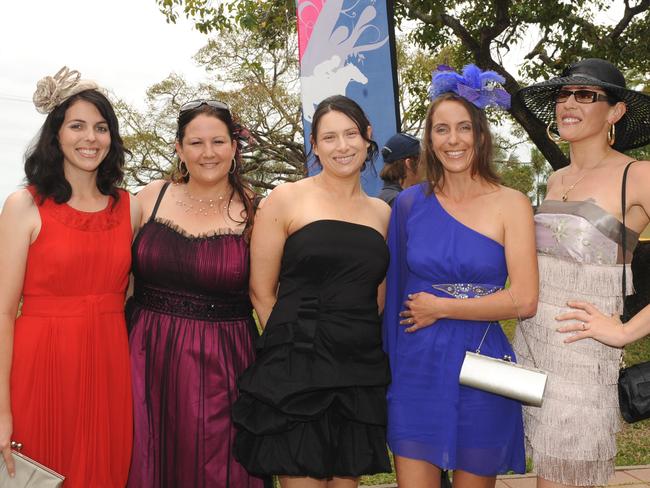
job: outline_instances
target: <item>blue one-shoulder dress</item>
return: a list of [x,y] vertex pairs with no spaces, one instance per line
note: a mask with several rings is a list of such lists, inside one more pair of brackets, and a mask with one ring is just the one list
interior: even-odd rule
[[526,470],[521,404],[515,401],[479,390],[459,385],[459,374],[466,351],[475,351],[488,328],[480,353],[495,357],[514,356],[512,348],[498,323],[466,320],[442,319],[430,326],[408,334],[399,323],[399,314],[409,293],[426,292],[445,298],[469,298],[486,295],[500,290],[504,287],[507,276],[504,246],[466,226],[446,212],[433,193],[428,193],[424,183],[410,188],[401,193],[394,206],[389,229],[388,242],[390,252],[383,334],[385,349],[389,356],[393,380],[388,392],[388,440],[390,448],[396,455],[429,462],[443,469],[457,469],[483,476],[493,476],[510,470],[522,473]]

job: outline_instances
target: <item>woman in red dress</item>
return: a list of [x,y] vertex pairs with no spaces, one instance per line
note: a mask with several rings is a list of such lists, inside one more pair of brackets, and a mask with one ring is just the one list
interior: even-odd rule
[[[129,469],[132,432],[132,409],[127,338],[123,310],[131,259],[130,250],[134,223],[139,221],[139,206],[117,185],[122,180],[125,150],[118,132],[118,122],[110,103],[93,82],[79,80],[79,73],[65,70],[40,81],[34,100],[38,111],[48,114],[35,145],[27,154],[25,168],[28,187],[9,196],[0,215],[0,240],[4,249],[0,256],[0,429],[0,449],[11,474],[14,470],[10,448],[11,439],[24,444],[23,453],[66,476],[65,487],[124,487]],[[21,297],[23,301],[20,318],[16,317]]]

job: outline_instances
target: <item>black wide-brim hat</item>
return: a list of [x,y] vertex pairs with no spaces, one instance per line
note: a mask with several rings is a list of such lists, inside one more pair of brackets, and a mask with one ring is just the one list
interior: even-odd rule
[[554,96],[562,86],[576,85],[600,87],[610,96],[625,103],[627,107],[626,114],[615,124],[616,132],[616,138],[613,148],[619,151],[623,151],[650,144],[650,95],[627,88],[623,74],[611,63],[602,59],[592,58],[580,61],[570,66],[564,70],[561,76],[520,89],[513,97],[513,104],[522,108],[545,125],[556,120]]

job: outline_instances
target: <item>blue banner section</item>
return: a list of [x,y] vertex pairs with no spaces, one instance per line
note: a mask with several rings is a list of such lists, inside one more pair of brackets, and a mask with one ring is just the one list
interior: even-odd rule
[[[368,116],[373,128],[373,138],[381,148],[387,139],[399,130],[393,22],[390,0],[297,0],[297,10],[300,56],[304,132],[306,153],[310,152],[311,119],[316,105],[325,98],[337,94],[346,95],[360,104]],[[362,176],[362,185],[369,195],[377,195],[382,185],[378,175],[384,163],[380,155],[372,168],[369,164]],[[311,158],[307,162],[310,176],[318,171]]]

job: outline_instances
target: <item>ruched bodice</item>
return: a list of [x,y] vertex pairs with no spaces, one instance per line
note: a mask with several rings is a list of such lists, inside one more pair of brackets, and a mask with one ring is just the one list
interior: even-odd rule
[[[599,206],[593,200],[579,201],[569,201],[545,200],[539,207],[535,216],[537,249],[540,254],[558,257],[579,263],[600,264],[611,264],[622,263],[621,246],[623,235],[623,224]],[[627,228],[626,235],[627,240],[626,249],[629,260],[638,240],[639,234]]]
[[[388,259],[388,252],[382,236],[372,228],[342,221],[320,220],[306,225],[287,238],[281,266],[280,284],[277,301],[269,319],[269,326],[260,340],[262,346],[298,339],[306,341],[300,347],[312,347],[313,340],[318,340],[320,345],[328,348],[328,353],[341,358],[358,352],[357,348],[375,351],[379,358],[381,354],[381,338],[377,307],[377,289],[384,277]],[[317,320],[327,321],[330,327],[321,331],[328,338],[316,337]],[[347,380],[354,382],[355,371],[346,372]],[[284,323],[294,323],[290,328],[276,326]]]
[[248,245],[241,234],[228,231],[217,232],[209,236],[190,237],[168,222],[151,219],[142,229],[133,246],[133,273],[135,277],[134,301],[153,310],[182,317],[204,319],[250,318],[251,306],[247,291],[248,283]]
[[360,304],[371,305],[376,304],[377,287],[383,279],[388,261],[388,253],[382,235],[371,227],[337,220],[317,220],[306,225],[288,237],[282,259],[278,300],[273,311],[284,308],[284,302],[295,295],[314,294],[319,295],[321,303],[329,308],[344,309],[355,308]]
[[[42,224],[38,237],[30,247],[27,262],[23,291],[25,296],[36,296],[79,295],[114,293],[123,294],[127,288],[129,267],[131,263],[128,248],[123,245],[131,240],[131,233],[128,201],[129,197],[126,192],[120,192],[120,201],[116,202],[111,198],[106,208],[97,212],[86,212],[75,209],[66,203],[56,204],[50,199],[44,201],[40,208]],[[73,271],[75,279],[67,280],[61,278],[70,276]],[[92,272],[78,273],[79,269],[92,270]],[[73,253],[71,250],[71,243],[74,243]],[[98,241],[106,245],[98,246]]]

